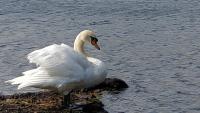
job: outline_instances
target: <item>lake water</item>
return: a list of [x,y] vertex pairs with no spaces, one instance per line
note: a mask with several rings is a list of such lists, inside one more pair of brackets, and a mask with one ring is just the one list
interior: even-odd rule
[[11,94],[20,92],[35,91],[35,89],[27,88],[23,90],[17,91],[16,87],[3,82],[21,75],[21,72],[28,70],[35,67],[33,64],[29,64],[26,55],[32,51],[54,43],[65,43],[72,46],[75,37],[81,30],[90,29],[96,32],[100,41],[101,48],[100,52],[91,47],[87,47],[91,54],[107,63],[109,69],[109,73],[108,77],[115,77],[125,80],[130,87],[126,90],[116,94],[105,92],[101,100],[105,105],[105,109],[110,113],[124,112],[127,113],[200,113],[200,6],[200,0],[83,0],[1,0],[0,5],[0,87],[1,94]]

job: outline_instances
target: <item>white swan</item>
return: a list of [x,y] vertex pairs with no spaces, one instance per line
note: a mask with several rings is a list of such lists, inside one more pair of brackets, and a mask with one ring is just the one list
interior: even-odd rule
[[97,85],[104,81],[105,78],[107,74],[107,71],[104,63],[98,59],[94,58],[92,58],[89,54],[85,52],[84,47],[85,42],[94,46],[98,49],[100,50],[99,46],[97,44],[98,40],[93,32],[89,30],[85,30],[81,32],[80,32],[76,38],[74,44],[74,49],[71,47],[67,45],[63,44],[57,45],[59,44],[54,44],[38,50],[36,50],[30,53],[27,58],[30,62],[31,63],[35,63],[38,67],[35,69],[30,70],[23,72],[23,76],[18,77],[11,80],[5,81],[12,84],[18,84],[18,89],[20,89],[26,87],[32,87],[46,89],[55,90],[66,95],[67,94],[72,90],[74,89],[87,88]]

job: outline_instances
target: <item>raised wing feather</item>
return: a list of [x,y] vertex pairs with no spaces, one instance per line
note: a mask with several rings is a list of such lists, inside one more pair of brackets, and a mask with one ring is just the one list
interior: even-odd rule
[[83,68],[88,66],[88,61],[80,54],[74,51],[70,46],[63,44],[59,45],[55,44],[48,46],[42,49],[37,50],[30,53],[27,58],[29,59],[30,63],[34,63],[42,67],[54,67],[61,64],[66,63],[76,63],[83,67]]

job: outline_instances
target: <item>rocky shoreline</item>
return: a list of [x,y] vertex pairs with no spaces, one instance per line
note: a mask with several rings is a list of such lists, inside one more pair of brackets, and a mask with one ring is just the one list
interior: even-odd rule
[[34,92],[18,94],[10,95],[1,95],[0,98],[0,112],[3,113],[54,113],[103,113],[107,113],[107,111],[102,107],[104,106],[100,99],[102,95],[102,91],[120,91],[126,88],[128,88],[128,85],[122,80],[115,78],[107,78],[104,82],[99,85],[92,88],[88,89],[73,91],[71,94],[71,105],[73,105],[69,108],[62,107],[62,103],[63,97],[57,93],[48,91],[46,92]]

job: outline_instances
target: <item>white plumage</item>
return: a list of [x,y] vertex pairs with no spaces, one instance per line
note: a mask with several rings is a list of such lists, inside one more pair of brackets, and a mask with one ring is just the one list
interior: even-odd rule
[[77,37],[74,44],[74,49],[71,47],[67,45],[63,44],[54,44],[38,50],[36,50],[30,53],[27,58],[30,62],[31,63],[35,63],[38,67],[35,69],[30,70],[23,72],[23,76],[18,77],[11,80],[5,81],[14,84],[18,84],[18,89],[20,89],[26,87],[32,87],[45,89],[56,90],[60,92],[61,93],[68,92],[74,89],[86,88],[91,87],[100,83],[104,80],[107,74],[106,68],[103,62],[95,58],[89,57],[89,55],[84,51],[83,47],[85,42],[89,42],[90,43],[99,49],[99,45],[98,47],[97,42],[98,41],[95,37],[94,32],[87,30],[83,30]]

